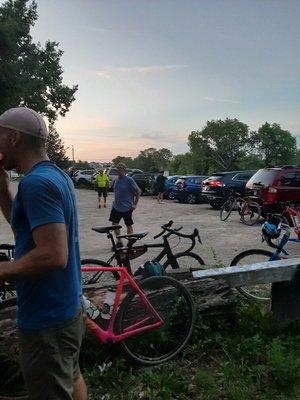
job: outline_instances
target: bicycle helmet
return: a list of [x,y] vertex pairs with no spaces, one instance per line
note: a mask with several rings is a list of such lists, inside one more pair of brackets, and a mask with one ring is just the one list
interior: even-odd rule
[[283,222],[281,217],[280,216],[280,215],[273,214],[269,214],[267,218],[267,220],[263,225],[262,229],[262,233],[263,239],[265,239],[268,243],[270,239],[276,239],[280,236],[281,230],[281,223]]

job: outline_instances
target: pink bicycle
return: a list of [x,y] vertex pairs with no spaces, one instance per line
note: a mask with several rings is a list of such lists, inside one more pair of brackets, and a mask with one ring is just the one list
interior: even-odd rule
[[[94,272],[99,272],[119,274],[119,277],[113,303],[110,310],[107,328],[98,325],[95,320],[87,318],[87,328],[99,339],[100,343],[120,343],[126,355],[136,362],[147,366],[159,364],[171,360],[183,350],[191,336],[195,319],[195,310],[193,301],[189,292],[179,281],[167,276],[155,276],[137,281],[130,275],[125,267],[91,266],[82,266],[83,273]],[[15,325],[16,303],[16,298],[12,297],[0,302],[0,400],[23,399],[27,398],[18,364],[17,334]]]

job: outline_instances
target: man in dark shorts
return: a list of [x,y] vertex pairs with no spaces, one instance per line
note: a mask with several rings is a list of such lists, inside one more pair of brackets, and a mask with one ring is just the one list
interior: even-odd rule
[[167,178],[164,175],[164,171],[160,171],[160,172],[156,179],[156,187],[158,194],[158,198],[157,196],[158,203],[163,204],[163,199],[165,191],[165,182]]
[[[45,123],[39,114],[25,106],[8,110],[0,116],[0,204],[2,212],[14,231],[15,237],[15,260],[1,263],[0,272],[0,281],[16,281],[18,304],[17,320],[19,331],[20,355],[21,366],[30,400],[87,400],[86,387],[79,368],[79,355],[84,327],[84,318],[81,304],[82,296],[78,228],[74,189],[72,182],[69,177],[49,160],[46,153],[46,141],[48,134]],[[17,194],[13,200],[9,188],[8,171],[14,169],[25,175],[19,185]]]
[[[140,190],[135,181],[130,177],[126,176],[126,167],[124,163],[119,163],[116,167],[118,176],[114,182],[114,193],[115,199],[113,203],[111,212],[109,220],[111,221],[113,225],[118,225],[123,218],[125,224],[127,228],[127,234],[133,234],[133,229],[132,225],[134,224],[132,217],[133,210],[135,210],[139,200],[140,194]],[[123,246],[121,240],[117,240],[117,246],[119,247]],[[120,229],[115,231],[116,236],[120,235]]]
[[105,174],[104,174],[103,170],[99,170],[99,172],[96,177],[95,180],[95,184],[98,194],[98,208],[101,208],[101,198],[103,195],[103,207],[106,208],[107,191],[109,187],[109,179],[107,175]]

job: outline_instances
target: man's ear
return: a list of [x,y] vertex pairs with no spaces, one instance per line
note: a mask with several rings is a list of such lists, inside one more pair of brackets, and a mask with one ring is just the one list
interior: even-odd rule
[[11,135],[11,143],[13,147],[17,147],[20,143],[22,138],[22,134],[21,133],[17,131],[13,131]]

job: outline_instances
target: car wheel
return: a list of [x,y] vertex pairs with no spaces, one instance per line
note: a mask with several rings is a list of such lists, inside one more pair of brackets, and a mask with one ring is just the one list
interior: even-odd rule
[[174,200],[175,199],[175,195],[172,190],[169,190],[167,193],[167,198],[170,200]]
[[186,202],[189,204],[196,204],[198,201],[198,199],[196,195],[191,193],[190,195],[189,193],[186,199]]

